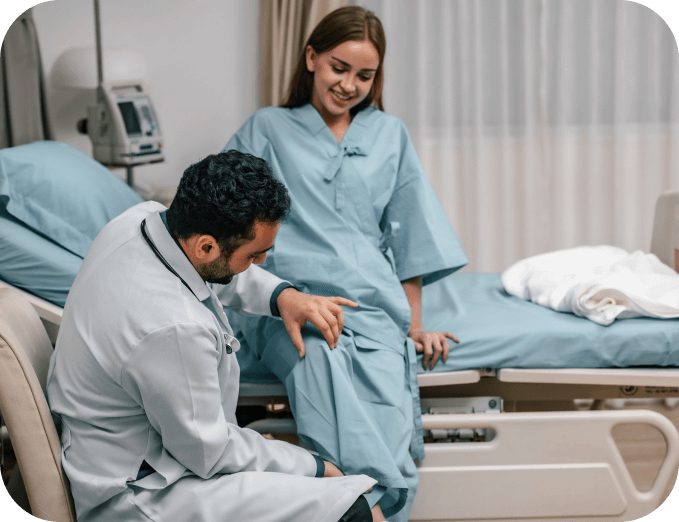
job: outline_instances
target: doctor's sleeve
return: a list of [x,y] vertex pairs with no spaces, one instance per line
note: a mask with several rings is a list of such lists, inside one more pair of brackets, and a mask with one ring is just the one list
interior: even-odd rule
[[404,128],[405,137],[395,189],[384,211],[380,225],[383,232],[383,247],[390,249],[394,259],[397,275],[400,282],[421,275],[423,286],[432,283],[454,272],[467,264],[468,260],[457,237],[450,224],[429,182],[423,172],[414,147]]
[[237,394],[238,385],[225,386],[225,382],[220,382],[220,356],[229,357],[219,350],[217,338],[206,327],[195,323],[182,323],[171,325],[148,334],[133,350],[122,372],[121,383],[131,396],[143,407],[150,422],[161,438],[163,447],[174,459],[200,477],[208,478],[218,473],[232,473],[242,471],[267,471],[310,476],[317,474],[317,463],[311,454],[298,447],[278,441],[267,440],[254,431],[227,422],[222,404],[224,389],[233,388]]
[[287,282],[256,265],[251,265],[248,269],[234,277],[230,284],[226,285],[213,284],[212,288],[225,308],[229,308],[243,315],[272,315],[271,300],[272,295],[281,283]]

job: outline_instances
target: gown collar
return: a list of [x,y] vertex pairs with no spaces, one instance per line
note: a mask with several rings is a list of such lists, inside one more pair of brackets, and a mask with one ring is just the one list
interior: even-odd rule
[[146,218],[147,229],[151,239],[160,253],[172,267],[187,284],[198,300],[203,301],[210,297],[210,292],[204,281],[181,249],[170,234],[162,220],[159,212],[154,212]]
[[311,103],[310,103],[296,109],[300,119],[312,135],[316,136],[325,131],[325,138],[331,138],[335,145],[345,147],[357,146],[361,144],[365,134],[368,129],[367,120],[368,116],[376,109],[373,107],[368,107],[358,112],[354,117],[341,142],[337,142],[337,140],[325,122],[320,114]]

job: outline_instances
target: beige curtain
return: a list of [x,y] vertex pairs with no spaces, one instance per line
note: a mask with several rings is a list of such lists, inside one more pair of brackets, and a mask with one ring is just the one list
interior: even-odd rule
[[0,50],[0,148],[19,145],[50,138],[51,134],[47,114],[45,90],[40,51],[31,9],[29,9],[16,19],[8,30]]
[[633,1],[607,0],[359,0],[380,17],[386,32],[385,85],[386,111],[405,121],[426,172],[470,260],[469,271],[501,272],[520,259],[537,254],[584,245],[610,245],[649,252],[655,203],[664,190],[679,190],[679,58],[675,36],[665,22],[650,9]]
[[302,48],[313,29],[324,16],[336,9],[347,4],[346,0],[261,0],[260,98],[262,106],[279,105],[286,96],[291,76]]

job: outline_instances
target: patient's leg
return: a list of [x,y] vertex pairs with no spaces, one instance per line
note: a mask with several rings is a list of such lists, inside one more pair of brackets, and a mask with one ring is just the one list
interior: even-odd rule
[[[260,319],[258,329],[247,329],[247,343],[251,349],[256,346],[257,356],[286,386],[300,437],[314,445],[322,457],[336,464],[347,474],[368,474],[379,481],[373,492],[366,495],[372,507],[378,501],[390,521],[407,520],[408,512],[417,484],[417,472],[409,451],[412,429],[412,401],[406,381],[407,374],[404,356],[386,346],[382,349],[368,349],[357,346],[352,335],[341,334],[337,348],[330,350],[323,338],[315,330],[307,329],[303,331],[307,355],[301,360],[281,322],[273,319]],[[390,516],[392,509],[405,501],[407,506],[394,516]]]

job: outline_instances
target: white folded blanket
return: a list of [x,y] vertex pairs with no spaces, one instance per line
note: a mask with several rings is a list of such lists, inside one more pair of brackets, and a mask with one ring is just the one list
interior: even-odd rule
[[646,316],[666,319],[679,318],[679,274],[663,263],[654,255],[637,251],[631,254],[620,248],[609,246],[585,246],[538,255],[519,261],[503,272],[501,279],[506,291],[515,296],[560,311],[571,312],[603,325],[608,325],[616,319]]

